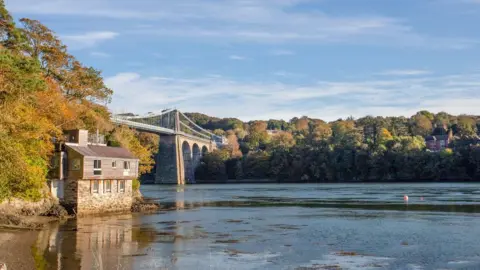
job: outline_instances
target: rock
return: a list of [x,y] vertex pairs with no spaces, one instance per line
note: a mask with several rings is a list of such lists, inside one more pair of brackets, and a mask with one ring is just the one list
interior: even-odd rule
[[68,215],[67,210],[66,212],[65,208],[60,205],[56,204],[54,204],[48,210],[41,214],[41,216],[45,216],[61,218],[66,218]]

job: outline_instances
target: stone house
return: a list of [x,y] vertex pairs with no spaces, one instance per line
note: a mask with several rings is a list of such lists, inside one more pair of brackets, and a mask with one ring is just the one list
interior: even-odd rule
[[451,136],[449,135],[433,135],[431,136],[427,136],[425,139],[426,146],[428,150],[433,151],[440,151],[446,149],[451,141]]
[[105,144],[103,136],[96,134],[89,135],[87,130],[74,130],[66,132],[64,142],[57,144],[56,152],[52,161],[51,170],[49,174],[49,185],[52,195],[58,199],[67,209],[79,214],[119,211],[130,209],[132,204],[132,181],[138,177],[138,160],[126,149],[119,147],[110,147]]

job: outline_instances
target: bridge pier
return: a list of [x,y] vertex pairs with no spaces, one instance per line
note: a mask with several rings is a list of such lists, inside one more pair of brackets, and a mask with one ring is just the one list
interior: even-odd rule
[[213,142],[200,139],[196,139],[182,134],[178,134],[174,135],[160,135],[159,151],[157,156],[155,182],[157,184],[173,184],[182,185],[195,182],[194,176],[196,167],[200,164],[200,160],[204,153],[213,151],[217,145]]

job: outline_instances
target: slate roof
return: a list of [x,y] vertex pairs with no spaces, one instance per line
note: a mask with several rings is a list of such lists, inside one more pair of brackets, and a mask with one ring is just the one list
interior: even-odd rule
[[113,158],[134,159],[138,159],[132,155],[127,149],[119,147],[114,147],[94,145],[83,146],[71,145],[66,146],[86,157],[106,157]]

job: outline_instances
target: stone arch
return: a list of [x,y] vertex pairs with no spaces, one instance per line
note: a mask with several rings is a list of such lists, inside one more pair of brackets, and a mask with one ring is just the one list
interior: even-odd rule
[[202,148],[201,155],[202,153],[202,157],[203,156],[207,153],[209,152],[208,147],[204,145]]
[[200,162],[201,156],[202,158],[202,153],[199,146],[195,143],[192,148],[193,160],[194,168],[196,168]]
[[189,143],[185,140],[182,144],[182,149],[184,168],[184,183],[187,183],[193,180],[193,171],[192,156],[192,152]]
[[194,143],[192,149],[192,162],[193,170],[192,174],[193,178],[192,177],[192,182],[195,182],[195,171],[199,165],[202,157],[202,153],[197,143]]

